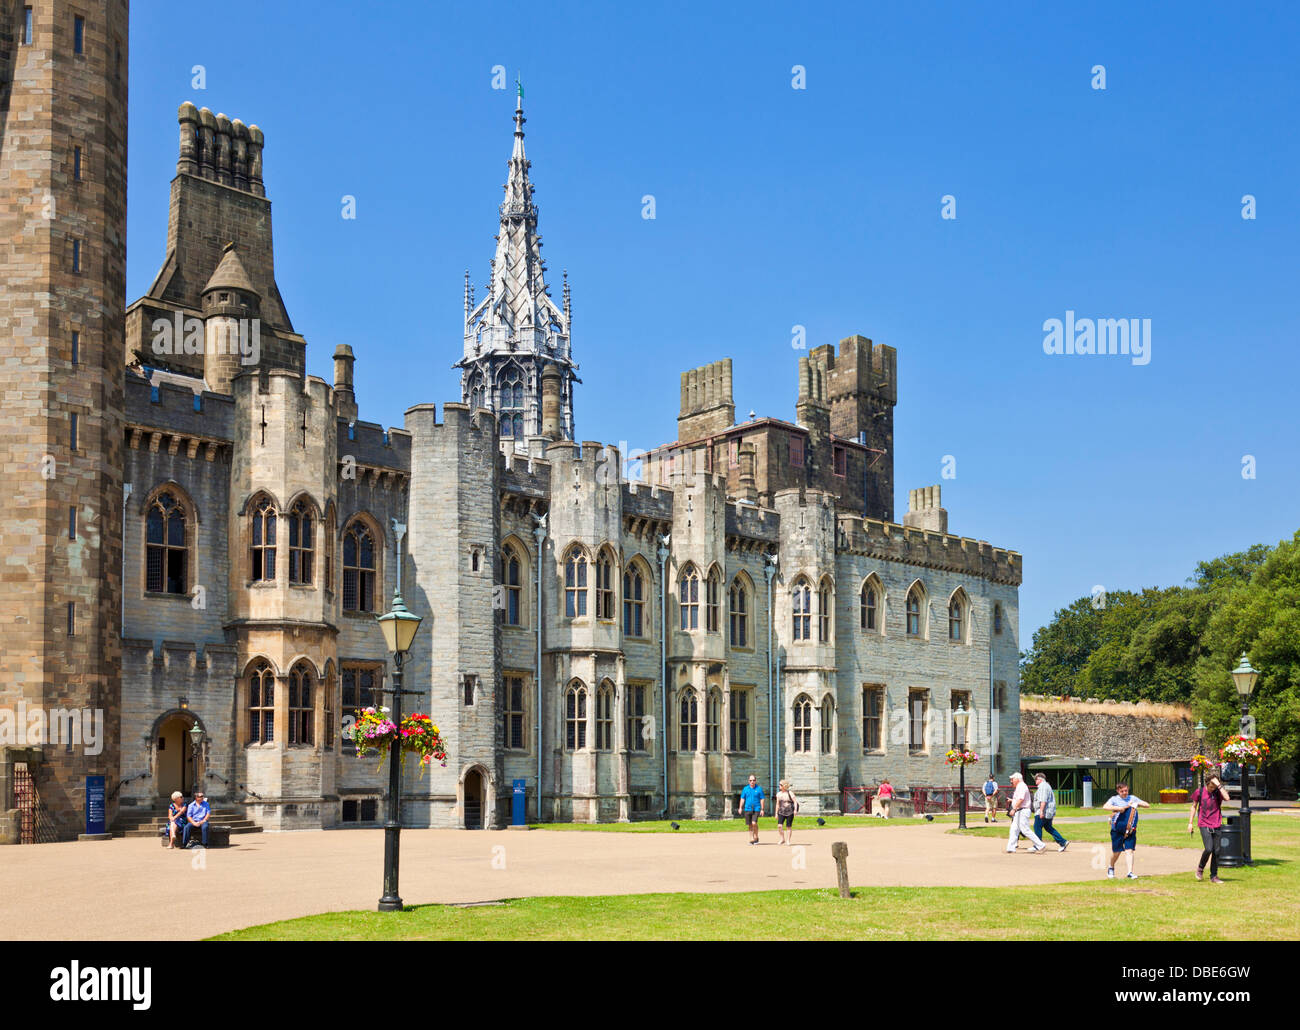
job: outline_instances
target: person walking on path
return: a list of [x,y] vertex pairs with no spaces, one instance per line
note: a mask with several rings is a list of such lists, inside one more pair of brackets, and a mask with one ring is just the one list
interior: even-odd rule
[[1034,821],[1034,832],[1041,838],[1045,828],[1058,845],[1058,852],[1064,852],[1070,843],[1055,830],[1053,823],[1056,813],[1056,801],[1054,792],[1043,773],[1035,773],[1036,789],[1034,797],[1035,816]]
[[991,821],[996,823],[996,798],[999,787],[991,772],[984,784],[983,789],[985,804],[985,810],[984,821],[987,823]]
[[757,785],[756,776],[751,774],[748,779],[748,785],[742,790],[738,814],[743,813],[750,835],[749,844],[753,845],[758,843],[758,819],[763,814],[765,803],[765,796],[762,788]]
[[1007,853],[1015,853],[1017,849],[1018,837],[1022,834],[1030,840],[1033,853],[1038,854],[1045,850],[1046,846],[1036,834],[1029,821],[1031,809],[1030,793],[1021,773],[1015,772],[1010,776],[1013,793],[1011,804],[1009,837],[1006,849]]
[[775,804],[778,832],[781,844],[789,845],[792,841],[793,829],[793,818],[797,813],[799,806],[797,799],[792,790],[790,781],[783,779],[780,783],[778,792],[775,799]]
[[894,791],[887,776],[882,781],[877,791],[876,800],[880,807],[880,817],[887,820],[890,816],[890,808]]
[[1116,795],[1112,796],[1103,807],[1113,813],[1110,818],[1112,852],[1107,871],[1107,878],[1115,878],[1115,868],[1121,852],[1126,855],[1127,879],[1138,879],[1133,870],[1137,838],[1138,808],[1150,807],[1148,803],[1130,794],[1127,782],[1116,786]]
[[1217,875],[1222,828],[1221,804],[1230,797],[1217,776],[1211,775],[1203,787],[1197,789],[1191,796],[1192,810],[1189,814],[1188,833],[1192,833],[1195,826],[1199,828],[1204,849],[1195,874],[1198,881],[1202,880],[1207,860],[1210,864],[1211,882],[1219,885],[1223,882]]

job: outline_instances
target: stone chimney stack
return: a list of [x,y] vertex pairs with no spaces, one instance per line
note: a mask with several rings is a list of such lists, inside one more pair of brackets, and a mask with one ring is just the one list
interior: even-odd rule
[[756,448],[751,442],[740,447],[738,453],[739,475],[739,483],[738,500],[750,503],[757,503],[756,474]]
[[912,528],[916,528],[946,535],[948,531],[948,513],[941,505],[941,485],[933,485],[909,491],[909,511],[904,517],[904,526]]
[[354,383],[354,365],[355,359],[352,349],[349,345],[341,344],[336,347],[333,357],[334,367],[334,395],[337,414],[351,422],[357,418],[358,408],[355,400]]

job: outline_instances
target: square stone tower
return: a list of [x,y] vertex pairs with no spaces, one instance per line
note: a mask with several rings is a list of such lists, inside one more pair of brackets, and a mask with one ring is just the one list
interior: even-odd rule
[[[45,827],[61,840],[74,837],[83,826],[85,776],[103,774],[110,793],[119,778],[120,648],[127,119],[128,0],[46,0],[28,5],[16,0],[0,1],[0,337],[5,342],[0,374],[4,426],[0,436],[0,465],[6,482],[0,498],[5,558],[0,580],[0,708],[41,710],[47,733],[32,772],[46,814]],[[0,747],[0,831],[12,793],[4,747]],[[55,719],[63,742],[49,743],[49,722],[58,710],[75,714]],[[98,746],[82,743],[81,730],[99,728]]]

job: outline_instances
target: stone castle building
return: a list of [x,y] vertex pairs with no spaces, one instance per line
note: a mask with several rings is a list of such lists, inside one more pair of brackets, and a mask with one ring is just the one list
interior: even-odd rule
[[0,197],[4,397],[10,429],[0,446],[10,485],[4,493],[0,709],[24,705],[102,710],[109,725],[101,752],[0,742],[0,840],[20,773],[29,777],[59,838],[81,830],[85,775],[108,777],[110,816],[151,809],[163,795],[201,783],[218,805],[242,808],[267,830],[379,824],[387,772],[353,754],[343,735],[358,707],[382,702],[393,664],[375,622],[397,590],[423,622],[406,667],[407,708],[430,712],[448,742],[448,766],[404,775],[407,825],[503,826],[514,780],[526,780],[530,819],[583,821],[726,814],[747,777],[792,779],[806,812],[839,810],[842,789],[890,777],[896,786],[949,784],[950,709],[966,707],[981,751],[996,727],[996,766],[1016,767],[1019,554],[949,533],[938,486],[913,491],[901,525],[893,519],[893,409],[898,399],[896,350],[855,335],[799,359],[795,419],[735,418],[730,358],[683,373],[675,440],[644,455],[575,439],[575,384],[568,278],[558,306],[548,292],[519,102],[490,280],[480,301],[466,280],[461,402],[411,406],[400,429],[360,420],[352,348],[336,348],[332,383],[305,373],[305,348],[278,289],[260,129],[184,103],[161,269],[145,295],[125,304],[126,1],[5,3],[0,31]]

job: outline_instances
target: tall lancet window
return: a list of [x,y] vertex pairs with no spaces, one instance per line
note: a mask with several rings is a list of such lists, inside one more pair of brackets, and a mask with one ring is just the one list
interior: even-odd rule
[[522,374],[517,368],[511,367],[503,372],[499,381],[500,429],[501,436],[520,437],[524,436],[524,391]]
[[471,410],[477,410],[486,406],[483,380],[481,376],[476,375],[470,380],[469,399]]

